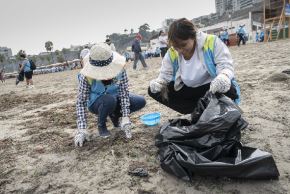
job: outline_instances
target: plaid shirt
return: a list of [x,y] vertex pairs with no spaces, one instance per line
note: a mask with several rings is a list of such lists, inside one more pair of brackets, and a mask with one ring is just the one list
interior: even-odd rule
[[[78,129],[86,129],[87,127],[87,103],[89,99],[89,98],[91,87],[84,75],[80,74],[79,79],[79,83],[77,101],[76,105],[77,113],[77,123]],[[118,97],[120,101],[121,109],[122,116],[125,117],[129,116],[130,112],[130,108],[129,110],[130,105],[129,96],[128,83],[128,79],[125,69],[122,73],[121,78],[119,83],[116,83],[119,85],[118,90]]]

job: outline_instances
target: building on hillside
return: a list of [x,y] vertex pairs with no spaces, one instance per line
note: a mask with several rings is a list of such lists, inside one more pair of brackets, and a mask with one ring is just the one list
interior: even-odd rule
[[11,48],[5,47],[0,47],[0,54],[6,57],[7,58],[11,57],[12,56],[12,52]]
[[219,15],[217,16],[221,16],[225,14],[230,14],[240,10],[253,7],[255,4],[263,2],[263,0],[215,0],[216,9],[216,13]]
[[[198,29],[200,30],[207,33],[212,34],[219,35],[222,30],[227,29],[230,36],[234,37],[236,36],[236,32],[238,28],[240,25],[244,25],[247,33],[249,43],[250,42],[255,42],[255,38],[256,32],[262,30],[263,26],[262,22],[260,21],[256,21],[253,17],[252,12],[248,12],[248,17],[240,19],[240,18],[224,21],[217,23],[213,25],[208,26]],[[234,42],[233,40],[231,45],[235,45],[235,40]]]

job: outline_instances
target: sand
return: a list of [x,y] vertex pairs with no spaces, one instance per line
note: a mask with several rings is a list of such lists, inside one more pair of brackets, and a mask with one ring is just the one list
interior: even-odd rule
[[[280,72],[290,68],[290,40],[281,40],[276,42],[256,44],[230,48],[234,59],[237,78],[241,86],[243,116],[249,123],[249,127],[242,133],[242,142],[246,145],[270,152],[273,156],[280,172],[280,180],[257,181],[249,180],[236,180],[225,178],[201,177],[195,176],[193,182],[185,182],[165,172],[160,168],[154,143],[154,137],[158,131],[159,127],[146,127],[140,122],[139,118],[142,114],[160,110],[162,117],[161,123],[181,115],[152,100],[147,93],[148,82],[157,76],[160,66],[161,58],[148,59],[149,70],[143,70],[140,64],[137,71],[132,71],[132,62],[128,66],[128,73],[130,81],[130,90],[135,93],[144,95],[147,101],[146,107],[140,111],[130,116],[135,126],[132,139],[128,141],[122,138],[109,121],[109,128],[114,135],[109,139],[103,140],[98,137],[96,129],[96,119],[91,113],[89,117],[89,129],[91,140],[81,148],[75,148],[73,142],[73,135],[76,128],[76,122],[75,105],[77,89],[77,70],[34,76],[35,89],[26,89],[23,82],[16,87],[14,79],[10,79],[0,86],[0,193],[185,193],[290,193],[290,143],[289,139],[290,131],[290,75]],[[136,167],[142,167],[148,171],[149,177],[138,177],[129,175],[128,171]]]

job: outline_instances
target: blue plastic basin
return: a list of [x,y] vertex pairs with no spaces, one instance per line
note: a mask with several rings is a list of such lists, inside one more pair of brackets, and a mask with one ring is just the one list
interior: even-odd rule
[[157,125],[160,121],[160,116],[162,115],[158,112],[154,112],[154,113],[145,114],[140,117],[141,120],[143,124],[147,125],[148,126],[153,126]]

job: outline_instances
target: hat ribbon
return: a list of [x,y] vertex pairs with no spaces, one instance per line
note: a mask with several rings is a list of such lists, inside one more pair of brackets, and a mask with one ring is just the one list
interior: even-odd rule
[[109,65],[112,61],[113,59],[113,53],[110,58],[106,60],[94,60],[90,58],[90,64],[94,66],[98,66],[101,67]]

